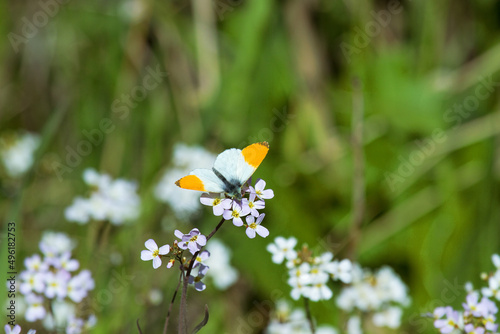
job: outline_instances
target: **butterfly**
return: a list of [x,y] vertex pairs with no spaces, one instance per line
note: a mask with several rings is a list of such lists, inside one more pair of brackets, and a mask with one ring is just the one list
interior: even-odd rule
[[215,193],[224,193],[233,198],[241,199],[242,195],[242,187],[252,175],[261,163],[267,154],[269,149],[269,144],[266,142],[260,142],[249,145],[242,150],[234,148],[226,150],[219,154],[214,163],[213,169],[195,169],[188,175],[176,181],[176,185],[184,189],[194,190]]

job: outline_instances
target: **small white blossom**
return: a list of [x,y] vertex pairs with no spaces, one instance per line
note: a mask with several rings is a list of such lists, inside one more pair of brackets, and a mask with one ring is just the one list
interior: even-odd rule
[[0,137],[0,154],[5,170],[10,177],[19,177],[28,171],[34,163],[34,154],[40,143],[40,139],[38,135],[27,133],[24,134],[7,134]]

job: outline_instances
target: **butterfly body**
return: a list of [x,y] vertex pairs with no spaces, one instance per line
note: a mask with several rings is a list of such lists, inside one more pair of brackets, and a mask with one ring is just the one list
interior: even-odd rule
[[223,193],[232,198],[241,199],[242,195],[242,187],[252,175],[265,157],[269,149],[268,142],[261,142],[247,146],[243,150],[235,149],[229,149],[219,154],[215,161],[212,169],[195,169],[188,175],[178,180],[176,184],[179,188],[215,193]]

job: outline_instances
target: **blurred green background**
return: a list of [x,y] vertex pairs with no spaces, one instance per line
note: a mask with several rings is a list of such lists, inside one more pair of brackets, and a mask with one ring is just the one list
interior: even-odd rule
[[[211,313],[206,333],[257,333],[265,327],[265,318],[249,330],[238,329],[261,304],[289,294],[284,267],[273,264],[264,247],[278,235],[293,236],[313,247],[356,260],[366,267],[392,266],[408,285],[413,302],[405,312],[401,333],[433,333],[431,321],[419,317],[439,304],[460,305],[465,295],[463,289],[452,294],[457,297],[443,301],[443,291],[469,281],[480,286],[479,273],[493,269],[490,254],[499,252],[500,114],[500,2],[492,0],[469,1],[373,1],[271,0],[68,1],[59,4],[54,0],[48,8],[44,1],[0,2],[0,35],[4,37],[0,50],[0,131],[27,130],[43,136],[32,171],[20,180],[2,179],[1,217],[18,222],[18,260],[39,251],[37,244],[44,230],[64,231],[79,242],[74,254],[96,279],[94,295],[108,287],[115,271],[132,276],[109,302],[98,304],[96,333],[137,333],[135,322],[138,318],[145,333],[160,333],[178,272],[155,270],[138,258],[145,240],[152,237],[160,244],[171,243],[176,227],[186,232],[196,226],[207,235],[218,221],[207,207],[197,219],[183,222],[172,217],[171,208],[155,199],[152,192],[165,167],[169,167],[174,143],[199,144],[214,153],[266,139],[270,144],[270,152],[254,176],[262,177],[276,193],[264,210],[270,237],[251,240],[233,226],[226,226],[217,234],[233,251],[232,263],[241,273],[237,284],[223,293],[210,287],[202,293],[190,291],[189,312],[198,323],[203,305],[208,303]],[[133,225],[112,228],[107,244],[94,244],[99,224],[78,225],[67,222],[62,214],[73,198],[88,192],[81,175],[88,166],[117,177],[137,180],[142,203],[141,218]],[[114,127],[93,150],[61,175],[56,166],[67,165],[67,147],[74,148],[85,138],[84,132],[99,128],[106,117]],[[342,325],[334,300],[313,304],[312,310],[319,323]],[[157,72],[158,84],[139,97],[136,89],[150,71]],[[149,305],[147,295],[153,286],[164,291],[163,304]],[[117,266],[110,262],[110,253],[120,253],[124,260]]]

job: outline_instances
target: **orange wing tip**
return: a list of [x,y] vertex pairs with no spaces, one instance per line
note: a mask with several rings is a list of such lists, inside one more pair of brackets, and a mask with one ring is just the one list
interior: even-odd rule
[[175,182],[175,184],[181,188],[185,189],[201,191],[205,191],[205,188],[203,183],[201,179],[195,175],[189,175],[182,178]]
[[258,143],[252,144],[246,147],[242,150],[242,153],[246,162],[253,167],[256,168],[259,166],[267,154],[267,153],[269,149],[269,144],[266,142],[262,142]]

